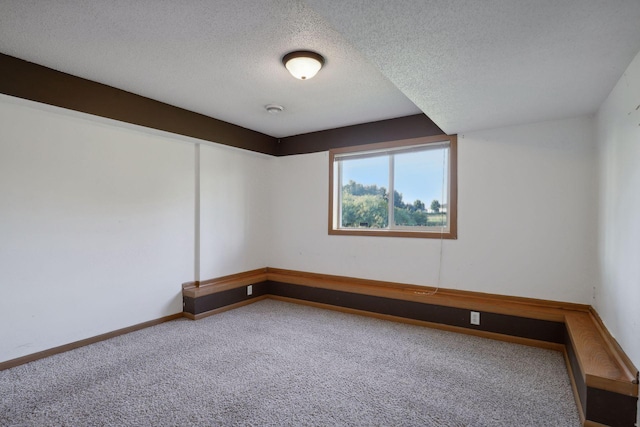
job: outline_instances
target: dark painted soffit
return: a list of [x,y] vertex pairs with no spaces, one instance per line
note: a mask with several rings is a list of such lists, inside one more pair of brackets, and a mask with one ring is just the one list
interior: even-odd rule
[[226,122],[109,86],[62,72],[0,53],[0,93],[120,121],[266,154],[280,156],[318,152],[341,147],[444,134],[442,130],[425,115],[421,114],[298,135],[279,139]]
[[276,155],[281,156],[318,152],[336,148],[390,141],[407,139],[445,134],[430,118],[423,114],[415,115],[361,124],[298,135],[279,139]]
[[8,95],[133,124],[263,153],[273,155],[277,140],[270,136],[219,120],[96,82],[71,75],[0,53],[0,92]]

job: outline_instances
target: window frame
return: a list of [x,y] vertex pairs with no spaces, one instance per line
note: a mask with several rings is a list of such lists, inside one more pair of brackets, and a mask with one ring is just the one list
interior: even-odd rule
[[[457,135],[438,135],[432,136],[345,147],[329,150],[329,196],[328,235],[373,236],[448,239],[457,239]],[[447,202],[447,209],[449,224],[448,230],[437,229],[432,231],[422,228],[418,230],[396,229],[370,229],[340,228],[339,200],[339,189],[335,187],[336,169],[336,157],[349,153],[380,151],[388,150],[392,151],[404,148],[422,145],[444,143],[449,142],[449,156],[448,172],[449,198]]]

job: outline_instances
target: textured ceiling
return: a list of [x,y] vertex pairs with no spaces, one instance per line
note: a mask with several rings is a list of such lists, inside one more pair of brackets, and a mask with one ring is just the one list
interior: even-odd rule
[[[128,91],[278,137],[420,113],[419,109],[320,17],[302,2],[293,0],[191,0],[169,1],[147,0],[121,1],[89,0],[13,0],[0,2],[0,52]],[[314,79],[304,82],[293,78],[280,62],[283,55],[297,49],[316,50],[326,57],[326,65]],[[286,111],[277,115],[267,113],[263,106],[272,103],[283,105]]]
[[[0,3],[0,52],[96,81],[278,137],[415,114],[423,111],[448,133],[452,133],[594,113],[640,48],[640,0],[564,0],[560,1],[490,0],[480,1],[458,0],[306,0],[190,0],[176,1],[140,0],[131,1],[79,0],[5,0]],[[285,53],[297,49],[317,50],[327,58],[325,68],[312,80],[302,82],[289,76],[279,60]],[[283,105],[286,111],[275,116],[265,112],[264,105],[272,103]]]
[[640,49],[640,0],[482,0],[406,0],[400,1],[378,0],[307,0],[309,4],[365,56],[445,132],[453,133],[577,116],[595,112]]

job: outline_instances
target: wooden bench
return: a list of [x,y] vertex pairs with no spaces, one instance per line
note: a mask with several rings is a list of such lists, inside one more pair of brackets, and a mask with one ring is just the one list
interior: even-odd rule
[[[446,289],[436,289],[420,286],[269,268],[265,268],[198,283],[190,282],[183,285],[184,316],[196,319],[266,298],[272,298],[409,323],[518,343],[554,349],[563,352],[579,410],[584,426],[635,426],[638,392],[638,371],[604,326],[594,309],[586,305]],[[472,326],[469,322],[470,311],[481,312],[481,324]],[[252,285],[252,295],[247,294],[248,285]]]

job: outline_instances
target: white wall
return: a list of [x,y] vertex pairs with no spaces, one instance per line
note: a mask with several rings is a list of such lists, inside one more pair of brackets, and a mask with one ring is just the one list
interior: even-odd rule
[[[596,213],[595,144],[591,117],[571,119],[459,135],[459,207],[458,240],[443,241],[441,287],[582,303],[589,303],[596,280],[596,249],[595,226]],[[273,208],[269,265],[282,268],[423,285],[437,284],[441,241],[434,239],[329,236],[327,232],[328,198],[328,152],[273,159],[272,166]]]
[[180,282],[192,276],[193,218],[193,145],[166,140],[123,128],[111,127],[73,116],[39,109],[26,102],[11,101],[4,96],[0,102],[0,301],[1,337],[0,360],[7,360],[181,311]]
[[[608,329],[621,345],[637,367],[640,366],[640,92],[640,52],[628,68],[599,110],[597,117],[597,133],[599,145],[599,184],[600,188],[599,247],[600,282],[596,291],[594,305]],[[640,409],[638,422],[640,426]]]
[[[0,362],[151,320],[182,311],[181,283],[194,279],[195,149],[194,140],[0,95]],[[264,187],[267,157],[211,144],[202,144],[202,274],[207,278],[265,266],[263,248],[267,217],[261,216],[269,197]]]
[[266,267],[266,241],[269,225],[269,213],[270,193],[268,175],[270,156],[222,146],[203,145],[200,152],[201,175],[200,256],[200,279],[204,280],[245,271]]
[[[328,153],[320,153],[276,158],[211,144],[201,144],[201,243],[200,276],[202,280],[266,266],[424,285],[436,285],[442,245],[441,287],[585,303],[590,303],[597,281],[597,193],[595,127],[590,117],[571,119],[459,135],[459,239],[452,241],[327,235]],[[2,95],[0,105],[0,362],[181,311],[179,283],[194,279],[194,240],[195,148],[180,137],[123,125]],[[605,221],[618,240],[611,243],[617,252],[605,251],[609,265],[603,270],[606,280],[596,301],[605,320],[637,361],[638,350],[622,322],[637,320],[624,293],[637,286],[637,271],[624,253],[637,257],[638,249],[624,234],[636,230],[637,202],[620,181],[638,182],[631,162],[624,168],[608,168],[601,184],[612,189],[605,204],[615,208],[613,220],[624,223],[624,230]],[[617,154],[618,161],[638,161],[635,127],[621,144],[602,135],[622,133],[616,122],[622,102],[609,100],[599,115],[602,146]],[[624,307],[625,317],[617,317],[617,307]]]

